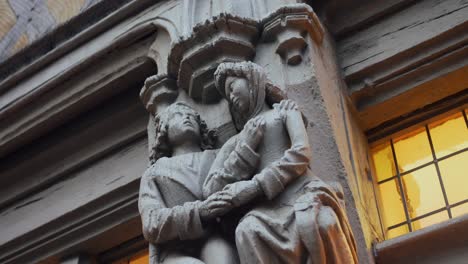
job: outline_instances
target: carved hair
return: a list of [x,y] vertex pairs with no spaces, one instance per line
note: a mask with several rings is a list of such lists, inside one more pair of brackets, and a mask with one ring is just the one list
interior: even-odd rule
[[156,137],[155,143],[150,152],[150,161],[152,165],[159,159],[163,157],[168,157],[172,156],[172,147],[169,142],[168,137],[168,131],[169,121],[173,115],[177,111],[183,111],[192,113],[195,117],[199,125],[201,138],[200,142],[200,146],[201,150],[212,149],[216,140],[216,134],[214,130],[209,130],[204,120],[202,120],[199,114],[190,106],[182,102],[178,102],[171,105],[166,109],[155,117]]

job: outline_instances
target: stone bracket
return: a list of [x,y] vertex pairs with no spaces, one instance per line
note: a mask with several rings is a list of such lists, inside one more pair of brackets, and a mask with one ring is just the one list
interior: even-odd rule
[[295,4],[282,7],[269,15],[262,20],[263,28],[263,34],[262,39],[265,41],[275,41],[278,43],[276,51],[289,65],[297,65],[302,62],[302,52],[307,46],[307,42],[304,36],[308,33],[312,38],[316,44],[321,44],[323,37],[324,29],[317,16],[310,6],[305,4]]
[[151,114],[155,115],[159,108],[163,108],[173,102],[177,98],[178,94],[177,86],[176,81],[166,74],[159,74],[148,77],[145,81],[145,85],[140,92],[140,97],[145,107]]
[[213,80],[213,75],[218,65],[223,62],[234,62],[250,60],[255,56],[255,46],[258,38],[259,32],[257,21],[251,19],[239,17],[223,13],[222,14],[196,26],[191,36],[176,43],[173,47],[169,56],[169,74],[177,77],[179,87],[187,91],[188,95],[196,101],[203,103],[212,103],[216,102],[221,98],[214,85]]

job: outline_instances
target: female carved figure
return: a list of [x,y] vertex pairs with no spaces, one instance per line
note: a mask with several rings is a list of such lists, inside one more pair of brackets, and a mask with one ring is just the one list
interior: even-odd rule
[[[354,239],[345,214],[342,209],[343,203],[339,193],[312,174],[308,167],[310,155],[310,150],[306,131],[301,114],[293,101],[285,100],[273,107],[267,103],[267,93],[274,87],[267,79],[262,68],[250,61],[240,63],[224,63],[219,66],[215,74],[217,88],[229,102],[232,115],[237,129],[241,130],[249,119],[254,119],[265,126],[263,138],[258,148],[260,160],[254,175],[250,180],[245,174],[239,175],[225,169],[227,159],[231,154],[221,151],[218,155],[204,184],[203,193],[205,198],[222,189],[230,194],[236,207],[252,203],[253,207],[240,221],[235,232],[236,244],[241,263],[357,263]],[[228,141],[223,148],[233,144]]]
[[[233,248],[227,241],[216,234],[216,230],[207,228],[213,219],[224,214],[232,209],[231,197],[228,193],[223,191],[215,193],[204,200],[202,196],[202,185],[216,156],[217,150],[206,150],[212,145],[213,139],[208,132],[206,125],[192,108],[182,103],[174,103],[156,117],[156,143],[151,155],[152,164],[143,175],[141,181],[139,201],[139,209],[142,220],[144,237],[150,242],[150,263],[237,263],[237,255]],[[251,160],[259,157],[253,150],[261,137],[261,130],[251,121],[240,138],[250,138],[236,146],[235,153],[231,158],[227,169],[237,174],[252,173],[254,168],[245,159]]]

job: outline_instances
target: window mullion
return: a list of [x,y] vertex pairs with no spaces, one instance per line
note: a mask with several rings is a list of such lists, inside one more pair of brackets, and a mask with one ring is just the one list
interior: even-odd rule
[[468,118],[466,112],[466,110],[462,110],[462,112],[465,122],[467,128],[468,130]]
[[425,125],[425,127],[430,146],[433,159],[436,170],[443,195],[447,211],[450,219],[452,218],[452,215],[448,200],[448,199],[445,188],[443,182],[439,167],[438,161],[436,156],[435,151],[430,133],[428,125]]
[[407,201],[406,194],[404,190],[399,169],[395,151],[393,141],[393,139],[391,139],[390,143],[391,145],[392,153],[397,173],[397,177],[398,183],[400,189],[401,197],[402,199],[405,212],[406,220],[408,227],[409,231],[412,232],[411,217],[410,219],[407,203],[406,204]]

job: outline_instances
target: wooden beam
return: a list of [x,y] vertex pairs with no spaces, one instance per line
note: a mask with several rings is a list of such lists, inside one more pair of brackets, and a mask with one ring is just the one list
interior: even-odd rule
[[[462,71],[468,64],[468,1],[447,0],[447,1],[428,0],[417,2],[400,11],[382,18],[366,27],[346,36],[338,42],[338,54],[348,87],[350,96],[360,116],[364,129],[368,130],[390,120],[404,115],[456,93],[468,87],[465,83],[457,81],[455,85],[444,85],[447,89],[443,90],[439,88],[428,90],[420,87],[431,86],[430,83]],[[412,102],[401,108],[401,102]]]
[[[87,64],[87,69],[78,73],[74,71],[63,75],[68,75],[65,80],[62,75],[55,77],[59,79],[47,84],[52,87],[29,98],[23,103],[14,101],[14,109],[10,109],[9,113],[4,113],[0,127],[0,157],[42,135],[80,113],[89,109],[109,97],[118,93],[129,86],[143,85],[144,79],[156,71],[156,65],[144,57],[152,41],[143,41],[143,42],[123,50],[118,50],[103,58],[91,65]],[[2,100],[9,100],[6,95]],[[20,89],[21,85],[15,88]]]
[[[0,263],[16,263],[37,262],[50,256],[76,252],[77,248],[82,248],[90,245],[89,243],[108,231],[121,226],[127,226],[127,232],[119,233],[101,242],[95,250],[102,251],[106,250],[140,234],[139,215],[137,207],[139,184],[139,179],[147,165],[147,141],[144,137],[128,145],[85,168],[77,171],[61,181],[27,198],[21,205],[13,206],[3,211],[0,220],[2,228],[2,235],[0,239]],[[133,223],[133,227],[129,229],[126,223]]]
[[[468,1],[446,0],[447,1],[430,0],[426,1],[421,1],[409,7],[379,21],[371,25],[367,28],[359,31],[342,40],[338,44],[338,52],[345,75],[348,79],[352,79],[355,75],[407,50],[413,48],[457,27],[461,27],[466,29],[468,19]],[[462,34],[465,38],[468,34],[466,30]]]
[[[110,100],[93,110],[82,114],[63,127],[53,130],[39,140],[32,143],[13,154],[1,159],[0,164],[0,208],[19,200],[35,191],[39,190],[79,168],[89,164],[134,139],[146,135],[147,115],[138,98],[138,86],[128,87],[133,89],[117,96],[114,100]],[[116,124],[126,124],[117,127]]]

